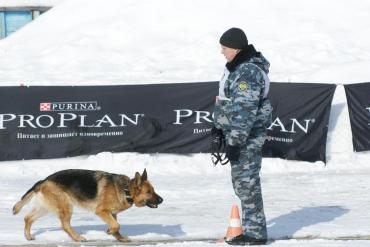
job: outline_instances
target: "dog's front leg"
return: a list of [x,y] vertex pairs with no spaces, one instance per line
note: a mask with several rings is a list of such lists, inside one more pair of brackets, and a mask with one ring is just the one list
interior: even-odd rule
[[120,226],[114,217],[111,213],[105,210],[101,210],[97,209],[96,211],[96,215],[97,215],[105,222],[109,225],[109,229],[108,229],[107,233],[113,235],[118,241],[123,242],[128,242],[131,240],[126,236],[122,236],[119,231],[120,227]]
[[[113,218],[118,222],[117,219],[117,214],[112,213]],[[108,228],[106,232],[107,232],[107,234],[111,235],[112,234],[110,230],[110,228]]]

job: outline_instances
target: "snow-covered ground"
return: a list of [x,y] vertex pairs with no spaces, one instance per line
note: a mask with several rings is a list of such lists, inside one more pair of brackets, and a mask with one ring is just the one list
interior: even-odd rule
[[[219,79],[225,62],[220,52],[218,41],[220,35],[227,29],[234,26],[245,29],[249,40],[272,62],[270,77],[272,81],[334,83],[339,84],[334,97],[329,127],[327,152],[328,164],[287,161],[279,159],[264,159],[261,177],[269,237],[276,240],[270,246],[369,246],[370,240],[337,240],[346,238],[370,239],[370,178],[370,152],[353,153],[347,105],[342,84],[370,81],[370,2],[358,0],[299,0],[295,1],[281,0],[188,0],[184,1],[160,0],[65,0],[16,33],[0,42],[0,86],[35,85],[96,85],[150,83],[199,82]],[[157,209],[133,208],[120,214],[121,232],[136,241],[217,239],[223,236],[227,230],[231,205],[238,202],[232,190],[229,166],[213,167],[208,154],[180,155],[121,153],[112,154],[107,152],[96,155],[62,159],[0,162],[0,245],[41,244],[58,243],[65,246],[72,242],[61,229],[55,217],[46,216],[35,223],[33,229],[36,240],[28,243],[23,236],[23,217],[30,207],[24,208],[18,216],[12,216],[11,210],[15,202],[37,181],[58,170],[70,168],[98,169],[133,176],[136,171],[148,170],[149,178],[165,202]],[[114,244],[113,238],[105,233],[106,225],[95,216],[76,208],[72,221],[74,228],[90,241],[105,240]],[[207,247],[216,245],[202,242],[173,243],[156,246],[190,246]],[[314,240],[299,240],[306,238],[319,238]],[[281,240],[293,237],[297,239]]]

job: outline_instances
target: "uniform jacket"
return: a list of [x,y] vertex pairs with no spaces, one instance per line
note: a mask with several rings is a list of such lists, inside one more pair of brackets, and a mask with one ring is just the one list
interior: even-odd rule
[[268,75],[270,63],[264,58],[260,52],[256,52],[252,44],[250,45],[238,53],[232,61],[226,64],[227,69],[230,73],[225,81],[224,90],[225,95],[228,100],[217,100],[215,105],[214,114],[214,123],[217,129],[221,129],[226,137],[226,141],[228,145],[239,146],[244,146],[247,139],[253,137],[253,130],[259,128],[267,128],[271,122],[271,106],[267,96],[269,82]]

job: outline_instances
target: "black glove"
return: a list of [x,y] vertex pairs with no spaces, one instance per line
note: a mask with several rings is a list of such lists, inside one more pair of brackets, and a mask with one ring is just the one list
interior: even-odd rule
[[228,159],[226,158],[225,151],[226,142],[225,137],[221,129],[217,129],[214,125],[211,130],[211,147],[212,161],[214,165],[217,165],[219,162],[222,166],[228,163]]
[[226,148],[226,157],[231,161],[236,161],[238,160],[240,156],[240,152],[241,150],[239,146],[237,146],[227,145]]
[[224,148],[225,140],[225,138],[222,131],[223,130],[217,129],[214,125],[211,130],[211,153],[218,153],[222,151],[222,148]]

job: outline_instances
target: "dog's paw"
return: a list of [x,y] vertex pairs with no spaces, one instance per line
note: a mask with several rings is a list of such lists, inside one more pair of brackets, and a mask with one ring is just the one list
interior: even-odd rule
[[26,239],[30,241],[35,240],[35,237],[32,235],[26,235]]
[[120,236],[122,237],[118,237],[117,240],[121,242],[131,242],[131,239],[126,236]]
[[82,237],[83,236],[79,236],[74,239],[76,242],[86,242],[87,241],[86,238]]

